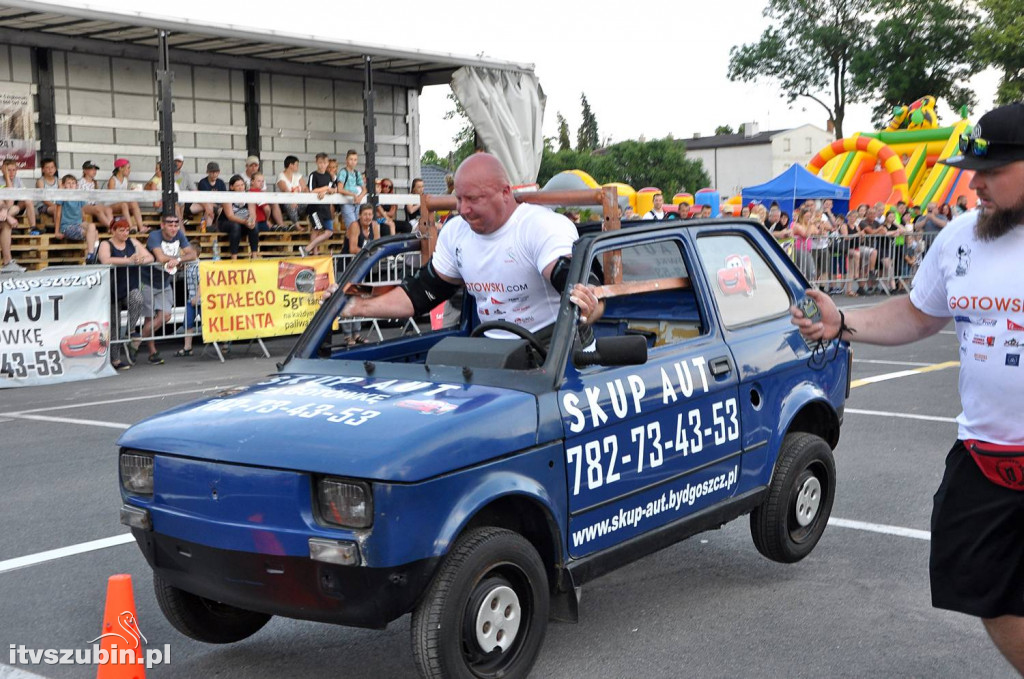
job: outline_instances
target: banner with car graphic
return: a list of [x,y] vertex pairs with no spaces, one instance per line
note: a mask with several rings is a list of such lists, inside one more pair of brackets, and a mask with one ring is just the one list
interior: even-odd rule
[[0,387],[15,387],[75,381],[115,375],[108,358],[111,318],[109,269],[105,267],[74,267],[0,276]]
[[200,312],[204,342],[218,342],[298,334],[302,332],[319,307],[319,301],[327,287],[335,281],[331,257],[311,257],[299,259],[201,261],[199,267]]

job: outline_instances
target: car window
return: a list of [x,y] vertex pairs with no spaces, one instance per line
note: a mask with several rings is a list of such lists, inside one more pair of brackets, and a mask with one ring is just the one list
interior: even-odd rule
[[[707,326],[702,317],[683,254],[680,240],[668,239],[621,248],[622,282],[617,285],[606,285],[605,312],[594,328],[596,336],[638,334],[647,337],[650,348],[674,344],[707,333]],[[603,261],[603,255],[598,255],[595,261]]]
[[727,328],[734,328],[764,319],[776,317],[788,312],[791,300],[781,282],[761,253],[749,240],[738,234],[705,235],[697,239],[697,247],[724,324]]

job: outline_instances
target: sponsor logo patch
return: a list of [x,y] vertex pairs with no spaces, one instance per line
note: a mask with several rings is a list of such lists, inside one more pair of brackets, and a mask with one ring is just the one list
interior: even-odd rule
[[969,323],[973,322],[971,318],[967,316],[957,315],[958,316],[954,316],[954,321],[957,322]]
[[1009,319],[1007,319],[1007,329],[1011,331],[1024,331],[1024,325],[1020,325]]
[[998,321],[994,318],[977,318],[973,320],[974,324],[984,326],[995,326]]
[[1012,338],[1004,341],[1004,346],[1009,347],[1018,347],[1022,345],[1016,338]]
[[987,361],[988,356],[985,354],[979,353],[975,353],[974,356],[974,360],[979,362],[983,362]]
[[1020,354],[1007,354],[1005,358],[1005,366],[1019,367],[1020,363]]

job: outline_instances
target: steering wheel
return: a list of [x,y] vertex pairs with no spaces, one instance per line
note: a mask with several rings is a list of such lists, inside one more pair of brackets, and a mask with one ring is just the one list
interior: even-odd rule
[[539,340],[532,332],[521,326],[511,322],[502,320],[483,322],[474,328],[469,337],[478,337],[490,330],[501,330],[509,332],[522,339],[526,340],[530,345],[539,355],[542,362],[546,359],[547,352],[545,348]]

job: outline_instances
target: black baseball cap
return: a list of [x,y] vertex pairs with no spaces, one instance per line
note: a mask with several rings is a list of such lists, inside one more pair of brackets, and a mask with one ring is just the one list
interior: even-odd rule
[[82,166],[82,170],[93,169],[100,169],[98,165],[94,164],[91,160],[86,160]]
[[1018,102],[994,109],[981,117],[969,136],[963,135],[960,141],[960,155],[939,161],[947,165],[968,170],[985,170],[997,168],[1015,162],[1024,161],[1024,103]]

